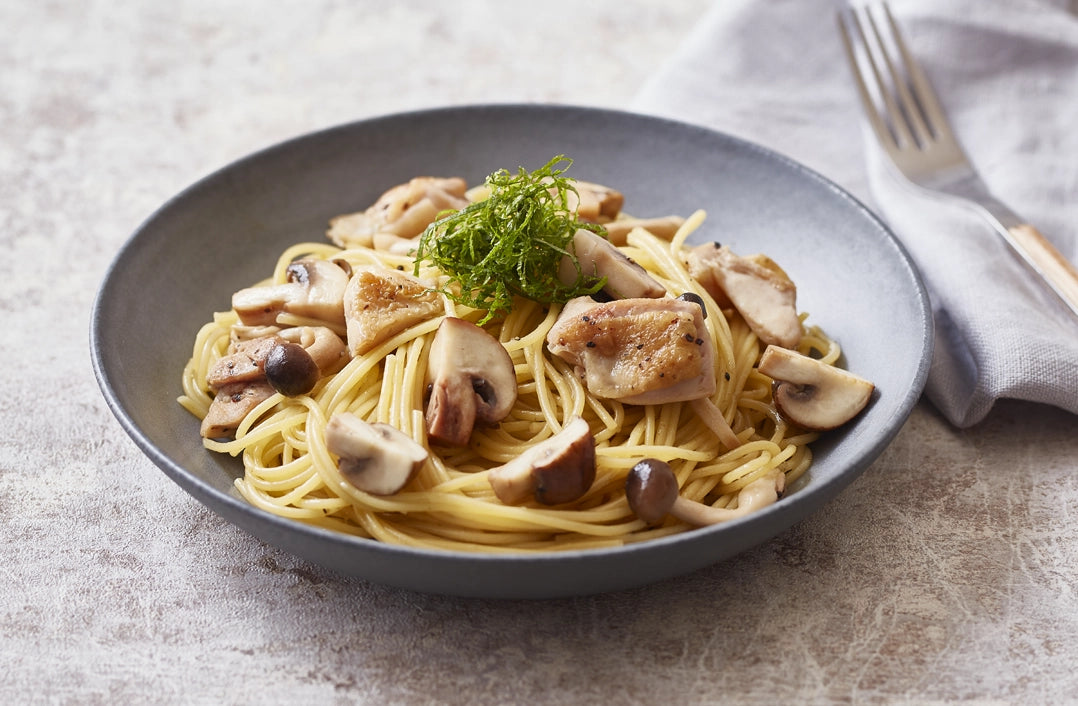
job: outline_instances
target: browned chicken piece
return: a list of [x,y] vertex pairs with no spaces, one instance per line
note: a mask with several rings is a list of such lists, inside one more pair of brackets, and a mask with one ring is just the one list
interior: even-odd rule
[[629,232],[636,228],[642,228],[657,237],[668,241],[671,240],[684,223],[685,219],[679,216],[668,216],[655,218],[624,218],[604,224],[609,242],[617,246],[626,246]]
[[695,303],[669,298],[656,299],[650,298],[626,299],[600,303],[587,296],[568,301],[547,336],[547,344],[550,351],[573,365],[589,390],[598,397],[616,399],[629,404],[654,404],[697,399],[710,396],[715,390],[714,355],[710,337],[705,327],[701,308]]
[[362,355],[410,326],[441,314],[444,308],[440,295],[431,289],[431,285],[403,272],[379,266],[362,266],[355,269],[346,289],[344,300],[348,350],[353,356]]
[[721,307],[732,305],[740,314],[762,343],[793,349],[799,344],[802,334],[802,325],[796,309],[796,286],[780,267],[764,255],[738,256],[725,246],[711,243],[694,247],[688,254],[689,273],[702,285]]
[[579,219],[596,223],[607,223],[617,218],[624,203],[624,197],[622,193],[614,189],[602,185],[574,180],[573,184],[577,191],[576,196],[570,191],[567,205],[570,210],[575,210]]
[[399,244],[397,240],[382,239],[376,240],[375,235],[392,235],[399,239],[413,239],[419,235],[444,211],[461,209],[470,204],[465,194],[467,188],[465,180],[458,177],[443,178],[439,177],[421,176],[389,189],[372,205],[364,211],[338,216],[331,220],[327,235],[332,242],[344,248],[359,247],[376,247],[385,241]]

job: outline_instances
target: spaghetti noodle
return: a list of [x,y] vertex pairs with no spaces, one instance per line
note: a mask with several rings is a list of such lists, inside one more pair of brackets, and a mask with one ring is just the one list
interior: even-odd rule
[[[234,482],[237,492],[254,506],[283,517],[379,541],[435,549],[486,552],[518,552],[589,549],[643,541],[687,530],[690,526],[671,517],[659,526],[647,526],[631,511],[623,488],[630,469],[644,456],[668,462],[676,474],[681,496],[717,507],[735,506],[739,490],[769,474],[784,473],[787,487],[809,468],[812,458],[809,444],[818,434],[791,428],[772,403],[772,380],[755,369],[764,346],[736,310],[719,304],[690,273],[685,263],[686,240],[705,218],[697,211],[667,240],[637,227],[620,249],[674,296],[689,292],[698,296],[706,308],[706,328],[714,353],[716,388],[710,398],[741,443],[728,450],[687,402],[629,404],[593,395],[570,364],[549,352],[545,340],[562,307],[516,297],[511,311],[482,325],[509,352],[517,379],[517,399],[508,416],[495,427],[475,429],[468,444],[457,449],[431,446],[424,429],[425,372],[433,336],[446,315],[480,323],[488,312],[464,306],[441,294],[444,313],[408,326],[364,354],[351,356],[339,371],[321,378],[310,392],[292,397],[271,393],[243,418],[232,440],[204,439],[207,450],[242,457],[244,474]],[[507,505],[495,496],[487,477],[491,470],[554,435],[577,415],[587,421],[595,442],[596,476],[589,490],[578,500],[561,506]],[[363,492],[343,477],[326,443],[325,428],[331,417],[342,412],[397,428],[430,451],[429,460],[398,494],[384,496]],[[207,379],[213,365],[228,353],[233,327],[241,323],[236,311],[219,312],[198,333],[183,378],[182,406],[202,420],[215,398]],[[297,244],[282,253],[268,284],[285,282],[289,264],[302,257],[343,262],[351,269],[374,265],[409,273],[416,264],[409,254],[358,246],[345,248],[314,242]],[[816,328],[806,326],[797,349],[832,365],[840,356],[839,346]],[[422,262],[419,277],[444,282],[445,274]],[[277,326],[310,324],[304,318],[282,313]]]

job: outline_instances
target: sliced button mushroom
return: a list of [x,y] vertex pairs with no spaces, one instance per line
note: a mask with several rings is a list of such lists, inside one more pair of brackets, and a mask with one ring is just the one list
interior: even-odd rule
[[761,373],[773,379],[772,395],[777,409],[784,418],[802,428],[821,431],[835,428],[849,421],[865,408],[874,390],[873,383],[845,370],[790,350],[775,346],[767,346],[757,367]]
[[348,349],[352,355],[362,355],[410,326],[441,314],[444,309],[443,301],[432,286],[406,273],[381,266],[356,267],[344,293],[344,307]]
[[400,491],[429,458],[427,450],[403,432],[390,425],[381,423],[368,423],[351,413],[334,414],[327,424],[325,437],[327,449],[338,457],[338,467],[344,479],[358,489],[376,495],[391,495]]
[[439,326],[432,342],[428,360],[427,382],[430,396],[426,412],[426,426],[429,437],[437,443],[452,446],[463,446],[467,443],[477,422],[489,425],[498,423],[509,414],[517,397],[517,384],[514,364],[504,346],[495,338],[475,324],[455,317],[446,317]]
[[466,181],[457,177],[445,178],[424,176],[413,178],[409,182],[394,187],[382,194],[376,202],[364,211],[340,216],[332,219],[327,235],[331,241],[344,248],[361,246],[378,248],[380,244],[393,241],[376,241],[377,234],[390,234],[400,239],[411,239],[417,236],[444,211],[461,209],[470,204],[466,196]]
[[581,417],[573,417],[559,433],[530,448],[517,458],[490,471],[488,479],[497,497],[505,504],[518,504],[532,497],[541,504],[553,505],[571,502],[581,497],[590,489],[596,474],[596,459],[594,438],[586,421]]
[[264,379],[264,369],[267,357],[272,349],[282,341],[276,334],[259,338],[232,342],[228,354],[217,360],[208,370],[206,381],[209,386],[216,390],[228,385],[253,381],[260,381]]
[[667,216],[656,218],[624,218],[603,224],[607,232],[607,239],[613,244],[619,246],[627,245],[628,233],[637,228],[642,228],[657,237],[666,240],[671,240],[684,223],[685,219],[679,216]]
[[671,515],[689,524],[700,527],[724,522],[743,517],[776,502],[783,492],[785,485],[785,475],[780,471],[775,471],[746,485],[738,494],[736,508],[717,508],[681,497],[676,477],[668,463],[657,459],[648,458],[641,461],[635,465],[628,475],[625,486],[626,498],[634,514],[650,526],[661,524],[666,515]]
[[273,325],[248,326],[238,322],[230,327],[230,342],[234,345],[241,342],[264,338],[278,334],[283,329],[279,326]]
[[245,417],[259,404],[275,394],[274,389],[264,380],[228,384],[218,389],[206,415],[201,422],[200,433],[203,438],[213,439],[230,438],[234,437],[238,427]]
[[344,323],[343,296],[349,278],[346,270],[334,262],[315,258],[303,258],[290,264],[287,269],[287,279],[285,283],[241,289],[232,296],[232,306],[243,324],[250,326],[269,325],[276,323],[278,315],[284,312],[332,323]]
[[563,257],[559,267],[559,278],[563,284],[573,285],[580,276],[607,278],[603,291],[614,299],[651,298],[664,297],[666,289],[647,273],[645,269],[628,257],[602,236],[585,229],[578,229],[574,236],[572,246],[579,268],[570,256]]
[[671,298],[653,299],[647,298],[597,302],[588,297],[579,297],[566,303],[547,336],[548,350],[573,366],[592,394],[607,399],[616,399],[629,404],[656,404],[708,397],[715,392],[714,355],[710,336],[704,324],[702,310],[694,303]]
[[751,329],[764,344],[772,344],[794,349],[802,337],[802,325],[796,309],[796,286],[779,266],[762,254],[744,258],[735,254],[727,247],[711,243],[695,247],[689,252],[688,265],[690,273],[722,307],[726,300],[739,312]]

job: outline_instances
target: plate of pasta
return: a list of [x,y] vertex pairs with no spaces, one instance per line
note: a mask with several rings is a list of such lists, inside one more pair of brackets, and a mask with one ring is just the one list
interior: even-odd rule
[[277,144],[208,175],[166,203],[136,231],[118,254],[100,289],[92,318],[91,353],[104,398],[129,436],[168,477],[222,517],[269,543],[343,574],[412,590],[475,597],[544,598],[625,589],[697,570],[766,541],[822,507],[868,467],[899,431],[924,387],[932,341],[930,309],[921,279],[899,242],[866,208],[825,178],[761,146],[699,127],[637,114],[569,106],[491,105],[425,110],[343,125]]

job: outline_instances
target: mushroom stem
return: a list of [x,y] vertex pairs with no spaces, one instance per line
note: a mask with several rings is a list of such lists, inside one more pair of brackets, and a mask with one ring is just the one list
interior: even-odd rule
[[430,348],[427,376],[429,396],[426,412],[426,427],[429,438],[436,443],[451,446],[463,446],[467,444],[477,423],[493,425],[508,416],[517,398],[517,388],[515,368],[511,357],[501,342],[474,323],[454,317],[446,317],[440,324]]
[[717,508],[679,496],[675,500],[669,512],[673,516],[695,526],[705,526],[740,518],[775,503],[784,489],[785,483],[785,474],[779,471],[775,471],[746,485],[737,495],[737,508]]
[[669,464],[659,459],[649,458],[640,461],[632,468],[626,480],[625,488],[626,498],[634,514],[650,526],[659,525],[668,514],[694,526],[706,526],[743,517],[776,502],[785,487],[785,474],[777,469],[749,483],[738,492],[736,508],[717,508],[681,497],[677,479]]
[[722,413],[709,397],[691,400],[692,409],[718,438],[723,445],[730,449],[734,449],[741,445],[741,441],[736,435]]

